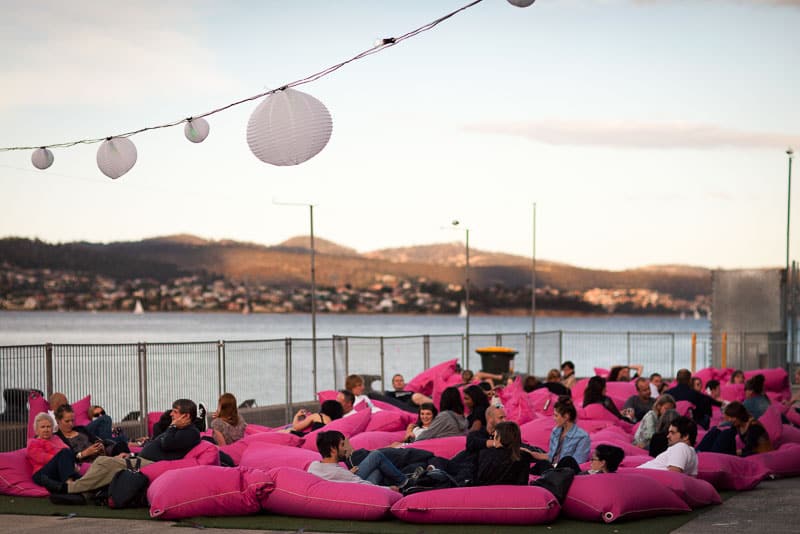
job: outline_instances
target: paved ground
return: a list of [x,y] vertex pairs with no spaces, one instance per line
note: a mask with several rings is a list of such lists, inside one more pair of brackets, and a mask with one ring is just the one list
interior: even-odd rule
[[[678,534],[708,534],[728,532],[766,532],[770,534],[800,533],[800,477],[788,479],[762,482],[756,490],[740,493],[730,498],[721,505],[710,509],[674,532]],[[140,521],[73,517],[68,519],[48,516],[26,516],[4,515],[0,518],[0,532],[9,533],[57,532],[61,534],[83,534],[87,532],[111,532],[175,534],[174,523],[159,521]],[[231,534],[231,529],[204,528],[202,532],[212,534]],[[239,532],[264,534],[265,531],[241,530]],[[296,534],[294,531],[279,531]]]

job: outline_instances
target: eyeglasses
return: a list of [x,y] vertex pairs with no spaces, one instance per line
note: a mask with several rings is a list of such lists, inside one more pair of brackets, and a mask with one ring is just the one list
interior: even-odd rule
[[593,457],[592,456],[591,461],[601,461],[601,459],[597,457]]

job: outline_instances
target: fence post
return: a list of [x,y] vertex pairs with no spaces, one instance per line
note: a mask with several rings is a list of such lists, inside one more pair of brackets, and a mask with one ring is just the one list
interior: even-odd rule
[[147,351],[145,343],[137,343],[137,358],[139,378],[139,401],[141,429],[141,435],[146,436],[149,430],[148,425],[148,396],[147,373]]
[[426,370],[430,367],[430,336],[426,334],[423,337],[423,369]]
[[670,336],[671,338],[671,349],[670,347],[671,359],[672,375],[673,377],[676,373],[675,368],[675,334],[673,331]]
[[225,343],[223,340],[219,340],[217,345],[218,353],[219,381],[219,394],[220,396],[227,391],[226,378],[226,364]]
[[564,363],[563,352],[563,330],[559,330],[558,345],[559,362],[559,366]]
[[528,375],[532,375],[533,351],[535,350],[535,346],[533,340],[534,333],[526,333],[526,346],[528,351],[527,366],[526,371]]
[[350,374],[349,361],[349,337],[344,337],[345,343],[345,376],[349,376]]
[[54,390],[53,377],[53,343],[46,343],[45,348],[46,379],[46,383],[45,388],[48,399],[51,396]]
[[630,366],[631,362],[631,332],[628,331],[626,334],[626,343],[627,365]]
[[332,368],[333,372],[333,389],[337,390],[339,389],[338,384],[337,376],[336,353],[336,346],[337,336],[332,334],[331,345]]
[[721,347],[721,368],[723,369],[727,368],[727,332],[723,330],[722,334]]
[[496,341],[495,345],[498,346],[498,347],[503,345],[502,336],[502,334],[498,333],[497,333],[495,337],[496,337]]
[[381,385],[381,390],[384,391],[386,390],[384,378],[385,372],[385,365],[384,342],[384,338],[382,335],[380,338],[380,363]]
[[692,333],[691,342],[691,370],[693,374],[696,370],[697,356],[697,337],[696,333]]
[[285,407],[286,405],[285,414],[285,422],[287,423],[292,420],[292,405],[291,380],[292,376],[291,367],[292,343],[291,338],[285,338]]

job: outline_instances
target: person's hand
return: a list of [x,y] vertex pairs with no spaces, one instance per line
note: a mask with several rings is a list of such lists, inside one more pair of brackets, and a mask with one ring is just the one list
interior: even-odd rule
[[185,428],[192,424],[192,420],[189,414],[185,413],[180,413],[177,417],[173,419],[172,423],[176,428],[181,429]]
[[398,486],[392,485],[387,487],[389,488],[389,489],[396,492],[401,492]]
[[350,469],[351,473],[356,474],[358,472],[359,468],[358,466],[354,466]]
[[130,457],[131,455],[130,453],[122,452],[115,457],[124,459]]
[[213,420],[219,417],[219,413],[220,412],[216,411],[211,414]]

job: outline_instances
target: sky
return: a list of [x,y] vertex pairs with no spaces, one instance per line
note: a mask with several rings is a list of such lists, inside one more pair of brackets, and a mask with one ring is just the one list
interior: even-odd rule
[[[132,136],[139,157],[133,169],[115,181],[96,168],[97,143],[53,150],[56,162],[44,172],[31,166],[31,151],[0,151],[0,236],[21,236],[53,242],[112,242],[181,233],[271,245],[309,232],[309,204],[314,204],[315,235],[361,251],[464,240],[467,228],[471,248],[530,256],[533,248],[533,207],[536,203],[536,258],[612,270],[650,265],[684,264],[717,268],[781,267],[785,263],[788,186],[788,146],[800,151],[800,0],[539,0],[523,10],[503,0],[485,0],[428,31],[298,88],[324,103],[333,118],[333,134],[320,154],[298,166],[278,167],[261,162],[248,150],[247,123],[259,100],[208,117],[210,136],[200,145],[185,140],[182,125]],[[200,114],[305,77],[374,46],[375,39],[404,34],[466,4],[467,0],[365,0],[247,1],[27,2],[10,0],[0,21],[0,147],[35,146],[111,136]],[[795,179],[791,218],[791,257],[800,260],[800,178]]]

